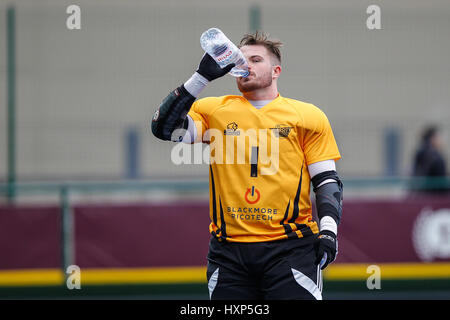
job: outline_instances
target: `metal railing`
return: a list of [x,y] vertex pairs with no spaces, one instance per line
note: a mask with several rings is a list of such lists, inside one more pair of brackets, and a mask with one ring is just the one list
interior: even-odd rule
[[[76,181],[48,182],[38,182],[0,183],[0,197],[7,199],[9,195],[13,194],[17,197],[22,195],[39,194],[57,194],[59,198],[60,211],[61,215],[62,258],[61,265],[65,276],[66,274],[65,270],[74,263],[74,239],[73,216],[71,206],[70,195],[74,193],[88,193],[105,192],[128,191],[160,191],[162,190],[181,193],[188,192],[208,192],[209,188],[209,181],[180,180],[176,181],[152,181],[124,180],[122,181],[101,181],[103,182],[89,181],[82,182]],[[450,197],[450,177],[428,178],[392,177],[379,177],[377,178],[351,178],[343,179],[345,189],[379,188],[394,187],[415,191],[447,190]],[[9,201],[10,205],[14,205],[14,201]]]
[[[25,182],[10,184],[12,183],[0,183],[0,197],[7,199],[13,193],[16,199],[22,195],[39,194],[57,194],[59,198],[59,202],[61,217],[61,231],[62,247],[61,258],[62,256],[61,266],[63,270],[63,274],[67,277],[66,271],[68,267],[74,263],[74,222],[71,206],[70,195],[74,193],[112,192],[119,191],[155,191],[168,190],[179,192],[192,191],[207,192],[209,189],[208,181],[120,181],[98,182],[84,182],[67,181],[63,182]],[[14,205],[14,199],[9,199],[9,205]]]

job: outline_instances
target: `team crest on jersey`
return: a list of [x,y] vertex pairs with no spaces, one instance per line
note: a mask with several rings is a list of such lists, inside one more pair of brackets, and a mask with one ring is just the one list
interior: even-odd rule
[[238,130],[238,126],[236,122],[232,122],[227,125],[227,129],[225,130],[224,131],[224,135],[233,135],[237,136],[240,135],[240,130]]
[[288,137],[291,131],[292,127],[287,126],[278,124],[274,128],[270,128],[273,132],[276,138],[284,138]]

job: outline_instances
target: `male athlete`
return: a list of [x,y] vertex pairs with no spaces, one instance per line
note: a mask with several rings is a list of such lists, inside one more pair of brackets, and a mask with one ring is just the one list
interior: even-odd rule
[[[210,299],[322,299],[321,270],[334,261],[337,253],[337,228],[341,219],[343,186],[336,172],[335,162],[340,156],[328,119],[322,111],[311,104],[283,97],[278,92],[277,81],[281,73],[280,42],[268,39],[264,33],[243,36],[239,46],[248,63],[249,76],[237,78],[236,83],[243,96],[231,95],[196,99],[200,92],[210,82],[228,73],[235,64],[231,64],[222,69],[208,54],[204,55],[197,70],[190,79],[167,96],[154,114],[151,125],[153,134],[160,139],[190,143],[201,142],[211,143],[211,159],[217,159],[218,154],[223,154],[224,161],[210,161],[210,231],[212,235],[209,248],[207,272]],[[319,225],[313,220],[310,196],[311,182],[315,193]],[[263,161],[262,148],[268,146],[271,154],[270,161]],[[214,132],[214,145],[226,145],[226,152],[212,147],[213,140],[208,132]],[[229,148],[238,150],[227,158]],[[245,161],[238,162],[235,158],[245,157]],[[268,170],[273,165],[272,160],[276,165],[275,170]]]

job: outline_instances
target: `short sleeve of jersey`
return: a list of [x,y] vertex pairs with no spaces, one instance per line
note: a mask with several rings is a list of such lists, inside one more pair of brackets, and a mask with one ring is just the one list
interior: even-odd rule
[[224,105],[227,99],[232,96],[223,96],[221,97],[206,97],[198,100],[194,102],[188,114],[191,117],[195,124],[197,132],[197,135],[194,143],[199,142],[209,143],[209,136],[204,134],[208,132],[206,131],[211,128],[210,121],[212,114],[219,108]]
[[324,112],[312,105],[306,112],[303,113],[303,123],[301,123],[303,134],[302,138],[304,154],[305,154],[307,166],[316,162],[327,160],[338,160],[341,158],[330,123]]
[[200,99],[194,102],[188,114],[193,120],[196,127],[197,136],[194,142],[201,142],[204,134],[209,128],[208,117],[208,107],[209,103],[207,98],[203,98],[205,99]]

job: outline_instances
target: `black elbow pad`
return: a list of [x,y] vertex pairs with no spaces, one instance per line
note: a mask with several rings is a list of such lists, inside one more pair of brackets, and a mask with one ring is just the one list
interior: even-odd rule
[[180,128],[187,129],[188,122],[186,117],[195,99],[182,85],[169,94],[162,102],[154,114],[151,123],[152,133],[159,139],[171,141],[179,141],[184,137],[182,136],[171,137],[175,130]]
[[[343,185],[336,172],[337,171],[327,171],[317,175],[312,178],[313,185],[316,196],[316,201],[317,211],[319,219],[325,216],[330,216],[339,224],[342,214],[343,189]],[[329,179],[333,179],[336,183],[332,182],[324,184],[319,187],[321,183]]]

